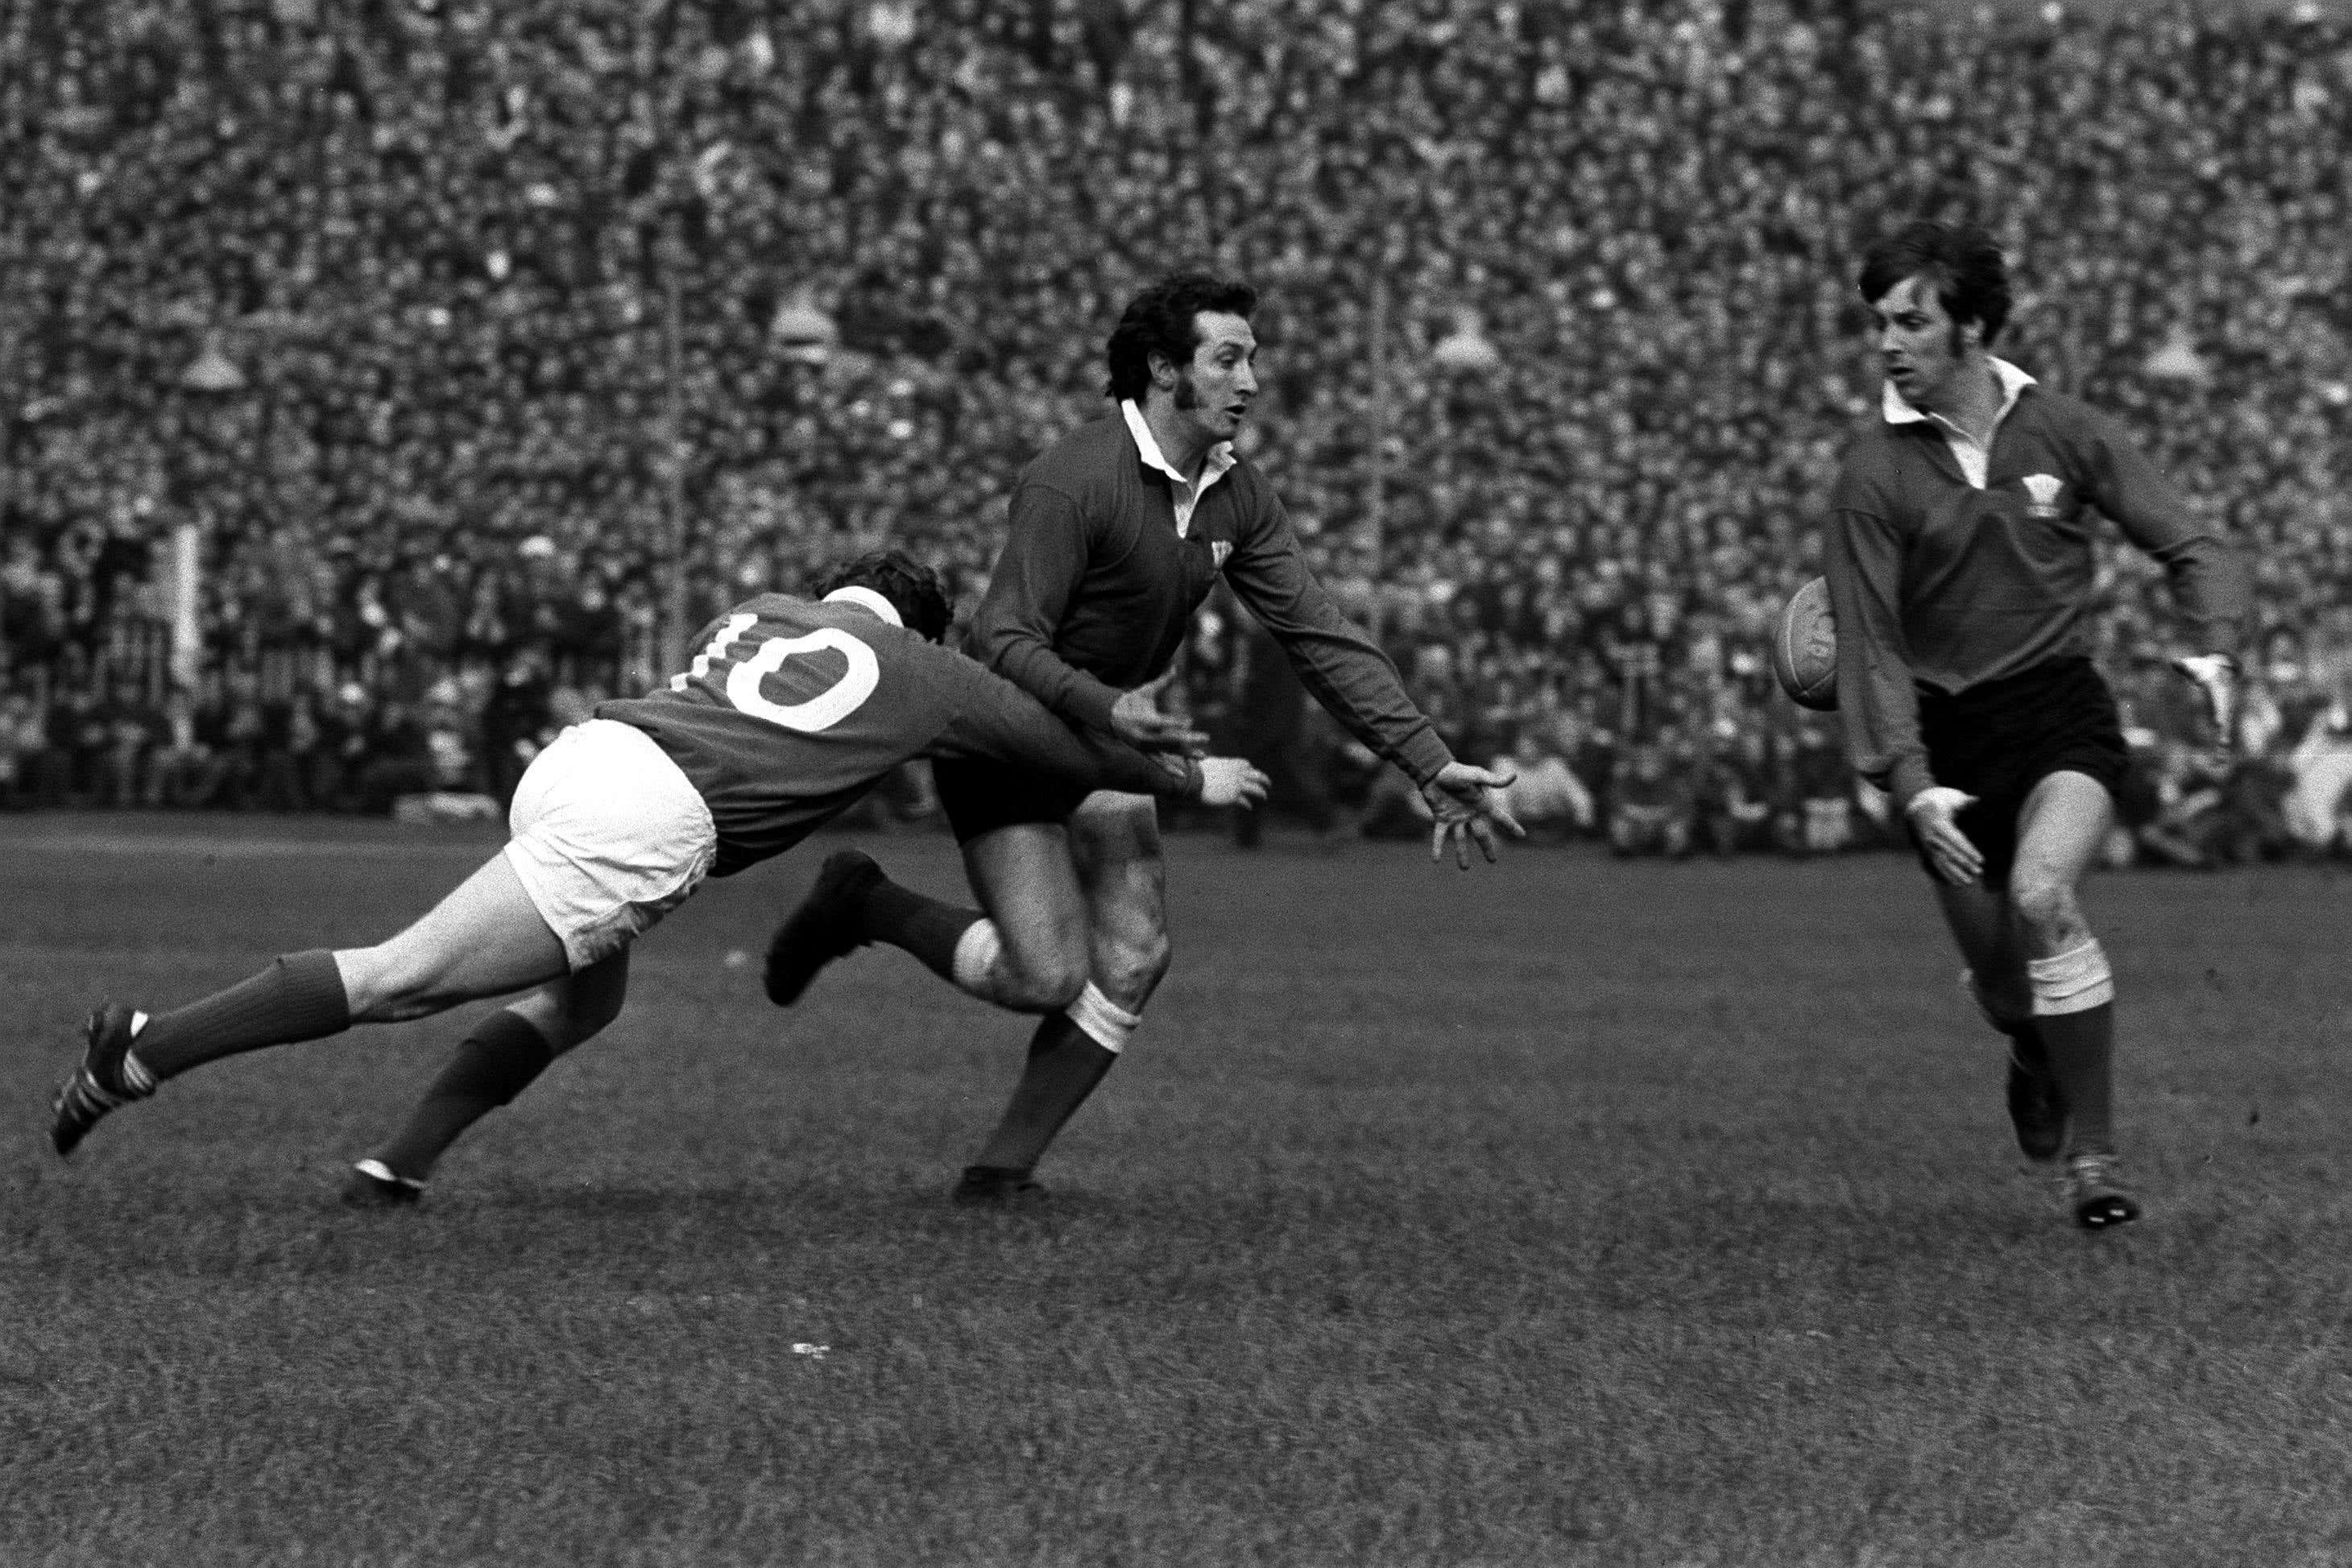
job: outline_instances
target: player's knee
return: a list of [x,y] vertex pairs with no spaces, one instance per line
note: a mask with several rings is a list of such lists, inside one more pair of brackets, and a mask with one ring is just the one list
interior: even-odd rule
[[998,976],[995,998],[1003,1006],[1024,1011],[1056,1012],[1068,1009],[1078,998],[1089,980],[1089,967],[1083,956],[1059,953],[1024,956],[1008,948],[1003,954]]
[[1172,960],[1172,948],[1164,933],[1154,933],[1150,937],[1118,944],[1114,951],[1098,954],[1095,965],[1094,982],[1106,996],[1123,1008],[1139,1010],[1166,975]]
[[2019,921],[2046,946],[2072,946],[2087,936],[2072,884],[2060,875],[2037,868],[2020,867],[2012,873],[2009,892],[2011,904]]
[[450,1005],[454,999],[444,994],[446,966],[426,948],[395,940],[367,948],[344,950],[336,956],[354,1021],[397,1021],[427,1016]]

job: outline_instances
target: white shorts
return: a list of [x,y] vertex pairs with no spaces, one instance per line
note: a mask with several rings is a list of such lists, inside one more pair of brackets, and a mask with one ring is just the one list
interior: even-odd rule
[[504,852],[536,907],[561,941],[574,972],[617,953],[690,895],[709,874],[717,852],[716,831],[707,805],[677,765],[644,731],[619,720],[591,719],[566,729],[531,762],[518,786],[509,812],[510,841]]

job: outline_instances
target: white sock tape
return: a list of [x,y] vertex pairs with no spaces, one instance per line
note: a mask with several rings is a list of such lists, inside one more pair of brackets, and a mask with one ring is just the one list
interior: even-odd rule
[[1003,951],[1001,935],[992,920],[982,918],[967,927],[959,940],[952,957],[952,979],[959,988],[983,1000],[993,999],[988,987],[990,974]]
[[2028,960],[2027,967],[2033,997],[2032,1010],[2036,1016],[2063,1015],[2089,1010],[2114,1001],[2112,973],[2099,942],[2093,939],[2070,951],[2046,958]]
[[1090,981],[1083,989],[1078,998],[1066,1010],[1066,1016],[1091,1038],[1115,1054],[1120,1052],[1140,1020],[1139,1015],[1117,1006]]

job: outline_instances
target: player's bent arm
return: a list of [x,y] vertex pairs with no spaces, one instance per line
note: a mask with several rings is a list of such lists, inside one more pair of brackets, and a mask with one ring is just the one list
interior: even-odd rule
[[1075,726],[1113,734],[1113,710],[1120,694],[1114,688],[1069,664],[1054,651],[1053,639],[1083,576],[1087,559],[1087,526],[1076,504],[1066,495],[1045,486],[1023,485],[1013,497],[1007,538],[991,575],[989,590],[971,622],[967,645],[973,657]]
[[1835,505],[1828,526],[1825,565],[1836,629],[1838,712],[1848,758],[1856,772],[1888,792],[1900,810],[1933,782],[1919,731],[1917,699],[1899,611],[1903,545],[1892,526],[1879,513]]
[[2221,744],[2233,745],[2237,703],[2238,654],[2252,601],[2252,587],[2243,554],[2200,518],[2174,486],[2111,418],[2093,412],[2084,454],[2092,482],[2084,499],[2113,519],[2126,539],[2166,569],[2179,612],[2190,625],[2185,653],[2172,661],[2174,668],[2197,686]]
[[2252,603],[2252,584],[2242,552],[2199,517],[2179,491],[2110,417],[2094,412],[2083,453],[2092,483],[2085,499],[2115,522],[2126,539],[2166,569],[2179,611],[2193,625],[2191,653],[2236,655]]

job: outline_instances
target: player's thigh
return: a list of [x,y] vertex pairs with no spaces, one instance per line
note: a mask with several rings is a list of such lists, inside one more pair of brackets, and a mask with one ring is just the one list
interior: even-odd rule
[[388,941],[373,947],[338,952],[337,959],[354,1019],[414,1016],[413,1009],[436,1009],[475,998],[504,995],[566,975],[569,967],[563,945],[543,917],[503,853],[485,863],[425,915]]
[[630,950],[625,948],[545,986],[513,1003],[510,1009],[532,1026],[558,1055],[593,1038],[619,1016],[626,998]]
[[1088,909],[1073,860],[1069,831],[1057,823],[1011,823],[974,835],[961,845],[969,883],[1000,935],[1005,961],[1025,980],[1045,983],[1059,977],[1076,977],[1066,988],[1073,992],[1083,984],[1088,961]]
[[1169,947],[1166,925],[1165,862],[1155,801],[1152,797],[1098,790],[1084,802],[1070,820],[1072,855],[1090,915],[1094,975],[1098,984],[1124,1007],[1139,1006],[1167,968]]
[[2039,936],[2041,943],[2087,939],[2074,897],[2074,888],[2096,860],[2115,818],[2114,801],[2105,786],[2087,774],[2063,769],[2043,777],[2032,789],[2021,811],[2017,853],[2009,879],[2009,900],[2030,938]]

